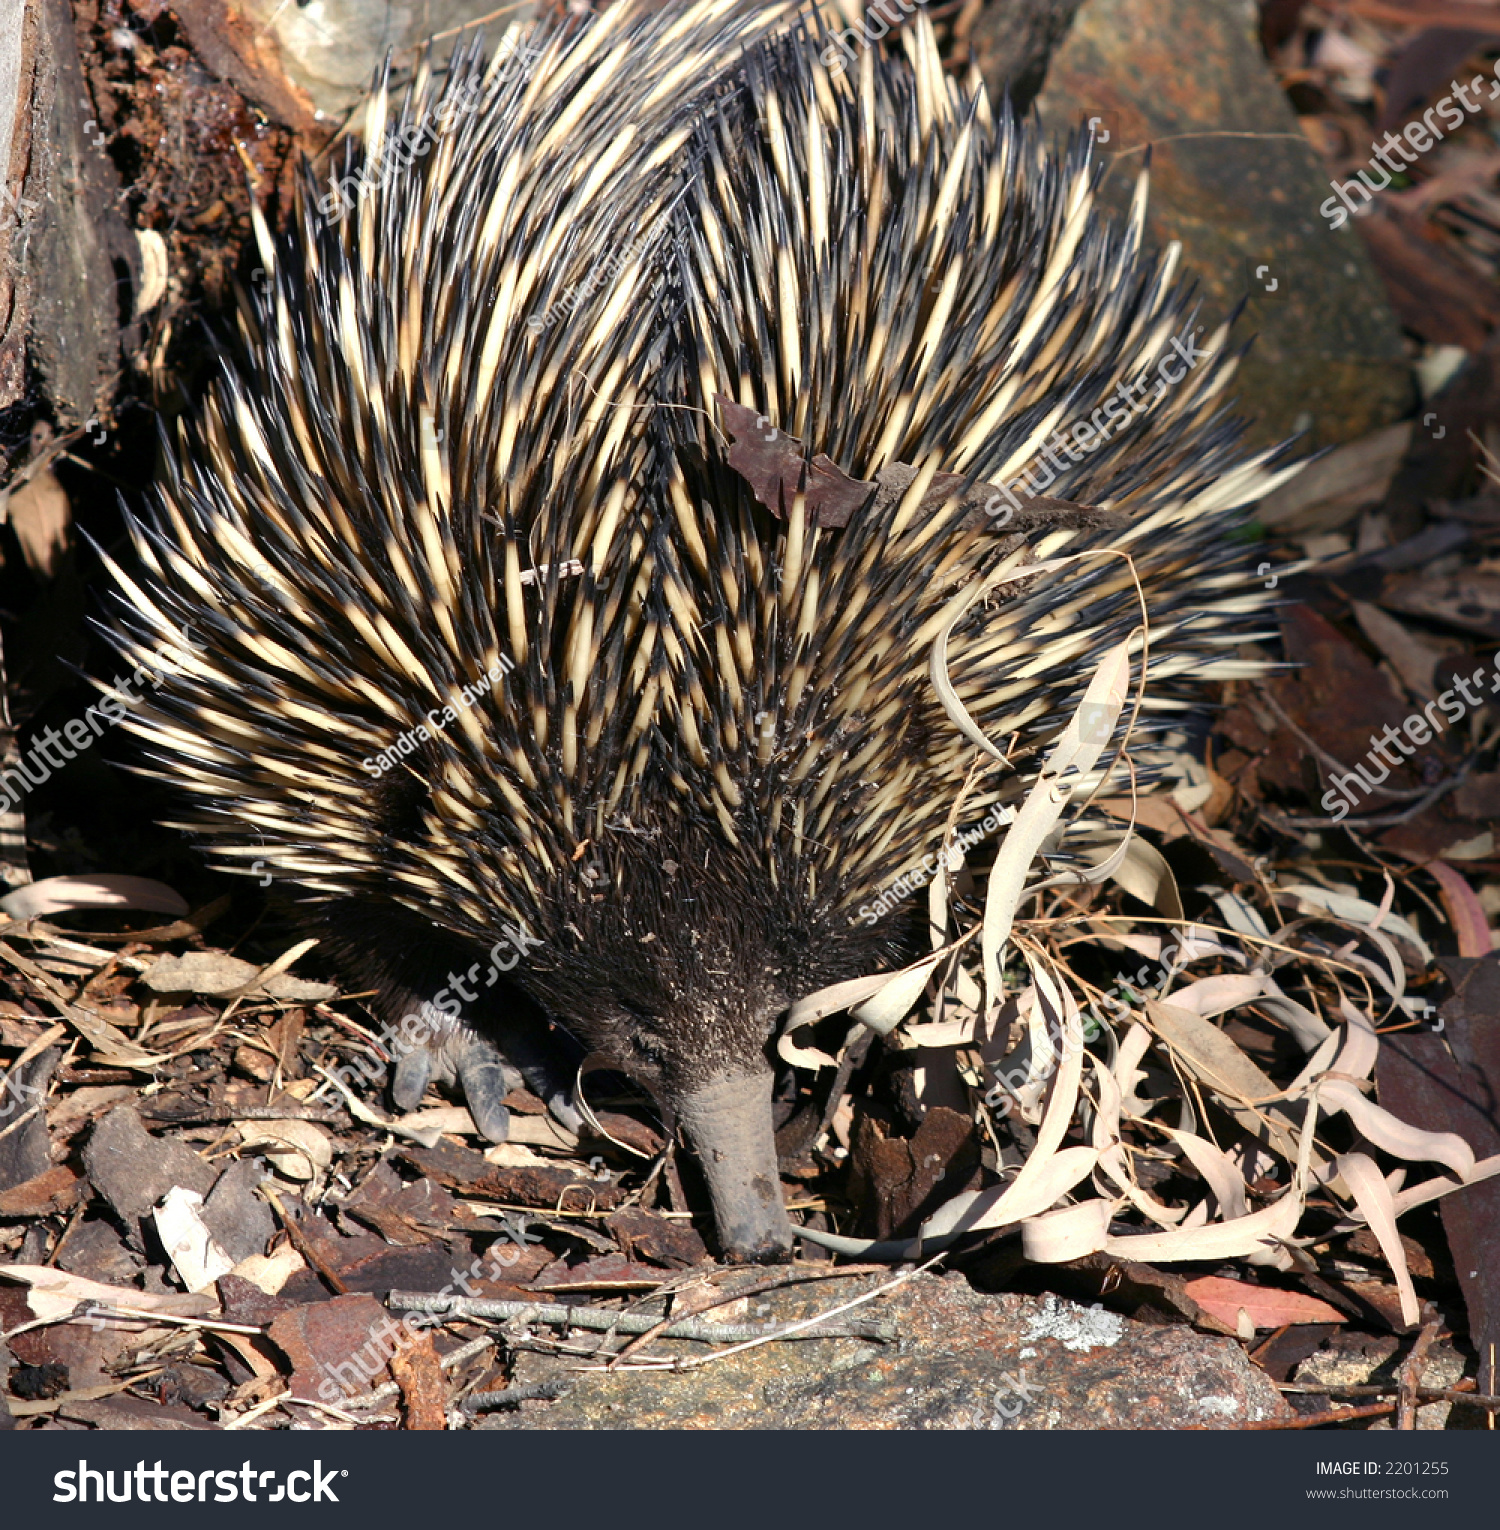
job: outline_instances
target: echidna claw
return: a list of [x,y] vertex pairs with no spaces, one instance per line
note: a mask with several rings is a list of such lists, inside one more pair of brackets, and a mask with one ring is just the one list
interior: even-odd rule
[[510,1114],[504,1103],[516,1073],[493,1046],[476,1036],[457,1058],[458,1079],[471,1115],[480,1134],[494,1144],[508,1139]]
[[504,1103],[507,1094],[521,1083],[521,1074],[491,1041],[468,1029],[445,1030],[426,1045],[414,1047],[398,1056],[391,1080],[391,1101],[399,1111],[408,1112],[417,1109],[430,1083],[458,1084],[479,1133],[491,1142],[502,1142],[508,1139],[510,1114]]
[[396,1062],[390,1085],[392,1104],[403,1113],[417,1109],[425,1093],[432,1074],[432,1057],[425,1048],[416,1048],[400,1056]]

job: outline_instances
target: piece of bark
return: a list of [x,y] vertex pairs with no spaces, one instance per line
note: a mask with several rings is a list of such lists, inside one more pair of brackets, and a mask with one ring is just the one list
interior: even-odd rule
[[11,1070],[0,1089],[0,1130],[13,1128],[0,1142],[0,1190],[12,1190],[34,1181],[50,1167],[50,1148],[45,1103],[48,1086],[62,1056],[62,1048],[49,1047],[22,1067]]
[[140,1248],[138,1222],[176,1185],[207,1197],[218,1176],[217,1171],[183,1143],[148,1134],[130,1105],[120,1105],[95,1126],[84,1152],[84,1165],[89,1178],[125,1226],[133,1245]]
[[618,1206],[628,1193],[622,1186],[595,1180],[567,1169],[528,1165],[509,1167],[492,1165],[476,1152],[441,1142],[433,1148],[401,1147],[394,1156],[445,1188],[510,1204],[568,1211],[609,1211]]
[[134,348],[132,313],[141,273],[139,246],[120,211],[122,193],[117,169],[86,129],[92,115],[66,0],[38,0],[39,37],[30,104],[32,138],[25,182],[25,197],[39,205],[12,249],[11,271],[24,270],[30,316],[30,352],[60,426],[69,427],[109,418],[109,404],[121,366],[121,347]]
[[31,104],[39,31],[39,11],[22,0],[0,0],[0,188],[4,201],[0,208],[0,411],[18,402],[24,391],[26,347],[30,316],[29,283],[17,269],[16,246],[24,244],[24,230],[37,208],[35,200],[24,195],[26,168],[31,156],[32,131]]

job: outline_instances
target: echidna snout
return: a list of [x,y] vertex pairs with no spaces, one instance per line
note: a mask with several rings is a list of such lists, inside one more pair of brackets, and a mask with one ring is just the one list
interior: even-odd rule
[[678,1117],[702,1168],[709,1187],[719,1242],[732,1261],[769,1262],[785,1257],[791,1247],[792,1229],[784,1208],[772,1129],[771,1100],[772,1072],[768,1069],[719,1078],[677,1099]]

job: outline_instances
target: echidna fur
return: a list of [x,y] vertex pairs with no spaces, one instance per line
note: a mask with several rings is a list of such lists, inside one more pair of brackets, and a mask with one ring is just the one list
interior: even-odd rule
[[[143,576],[117,575],[127,611],[112,640],[135,661],[187,624],[208,641],[130,720],[219,867],[270,866],[353,984],[379,987],[388,1014],[436,997],[444,1031],[405,1081],[413,1101],[433,1066],[477,1087],[476,1029],[537,1071],[548,1021],[644,1082],[687,1129],[712,1189],[721,1243],[733,1257],[773,1257],[790,1241],[771,1144],[768,1042],[785,1007],[811,990],[904,957],[899,919],[872,928],[852,910],[933,849],[976,752],[945,714],[926,677],[931,641],[977,577],[1105,540],[1130,552],[1152,619],[1149,704],[1166,713],[1201,700],[1202,681],[1248,672],[1234,655],[1266,598],[1235,555],[1237,513],[1276,482],[1270,454],[1245,457],[1221,401],[1234,367],[1226,326],[1202,336],[1175,261],[1142,252],[1145,181],[1123,226],[1095,214],[1087,144],[1054,153],[1034,125],[992,116],[977,78],[948,79],[920,14],[900,32],[904,58],[869,51],[842,77],[820,64],[818,28],[715,1],[649,16],[625,6],[523,37],[539,55],[529,80],[464,52],[441,82],[423,70],[393,109],[381,87],[365,112],[364,155],[376,160],[385,135],[479,81],[481,105],[333,227],[320,220],[310,176],[287,238],[255,225],[269,286],[246,315],[242,347],[168,455],[160,501],[134,529]],[[1048,441],[1189,334],[1209,356],[1105,446],[1071,464],[1046,493],[1129,513],[1113,537],[1061,530],[1034,546],[916,509],[916,493],[836,530],[809,525],[800,499],[777,521],[729,467],[712,397],[727,394],[859,479],[895,462],[1004,483]],[[1137,593],[1124,560],[1090,558],[975,603],[948,641],[951,682],[989,737],[1035,743],[1061,728],[1101,654],[1139,624]],[[378,779],[361,765],[502,660],[513,669]],[[1018,795],[1028,773],[990,766],[971,800],[977,808]],[[497,983],[492,956],[507,926],[527,931],[525,959]],[[587,291],[591,266],[626,245],[636,252],[612,281]],[[505,1118],[492,1099],[474,1114],[498,1136]]]

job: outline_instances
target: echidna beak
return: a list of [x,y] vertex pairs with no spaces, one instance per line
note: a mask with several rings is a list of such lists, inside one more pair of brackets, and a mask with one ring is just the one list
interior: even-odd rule
[[724,1256],[731,1262],[772,1263],[788,1258],[793,1231],[784,1209],[773,1135],[771,1107],[772,1073],[767,1070],[718,1078],[676,1099],[677,1114],[708,1181],[719,1239]]

